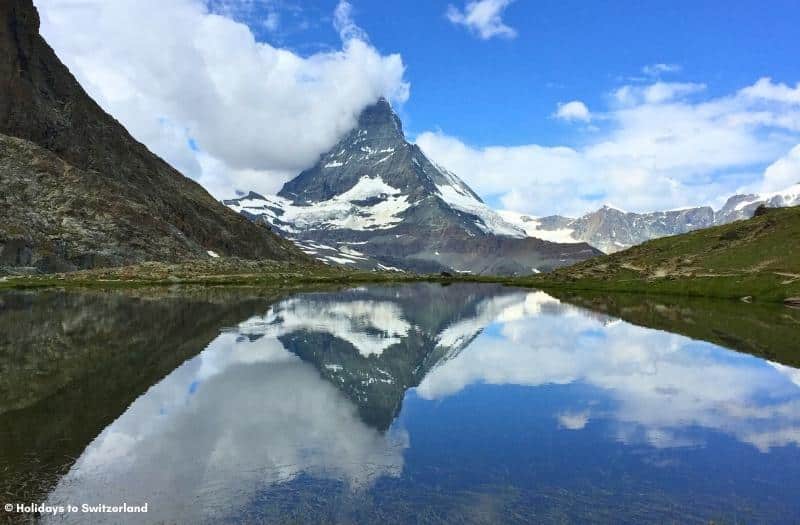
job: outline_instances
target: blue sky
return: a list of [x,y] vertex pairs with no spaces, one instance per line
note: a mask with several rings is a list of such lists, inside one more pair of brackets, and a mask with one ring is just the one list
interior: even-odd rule
[[[401,109],[407,129],[412,132],[441,128],[477,146],[528,144],[558,145],[567,140],[581,140],[570,128],[550,118],[557,103],[579,98],[590,107],[605,106],[608,93],[625,82],[651,80],[642,73],[643,66],[660,63],[679,65],[681,71],[661,75],[664,79],[706,83],[708,96],[724,95],[766,76],[792,85],[800,79],[799,41],[800,5],[797,1],[770,1],[768,9],[763,2],[692,1],[646,2],[627,0],[592,2],[577,0],[542,1],[520,0],[511,3],[503,14],[503,22],[517,31],[517,37],[483,40],[448,21],[445,14],[450,1],[403,2],[353,1],[354,15],[379,51],[401,54],[407,67],[406,76],[412,87],[411,96]],[[243,17],[258,33],[259,38],[306,53],[322,47],[337,47],[340,39],[330,24],[318,20],[334,11],[337,1],[304,1],[301,10],[277,8],[288,25],[276,34],[260,28],[266,8]],[[312,24],[308,29],[301,29],[301,23]]]
[[35,0],[42,13],[43,33],[92,96],[148,146],[221,198],[242,190],[273,192],[334,144],[364,106],[383,94],[390,98],[403,119],[407,133],[432,159],[457,173],[493,206],[537,215],[582,213],[606,203],[638,211],[706,204],[719,206],[731,193],[775,191],[800,181],[800,62],[797,58],[800,4],[793,2],[690,2],[475,0],[388,2],[360,0],[173,0],[167,4],[156,0]]

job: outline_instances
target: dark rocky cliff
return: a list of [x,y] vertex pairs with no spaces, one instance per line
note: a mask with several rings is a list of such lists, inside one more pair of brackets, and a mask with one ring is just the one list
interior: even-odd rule
[[148,260],[179,261],[210,256],[209,251],[224,256],[258,259],[298,259],[304,257],[289,243],[223,207],[197,183],[185,177],[138,142],[123,127],[92,100],[39,34],[39,16],[31,0],[3,0],[0,4],[0,268],[25,267],[31,270],[52,271],[130,264]]

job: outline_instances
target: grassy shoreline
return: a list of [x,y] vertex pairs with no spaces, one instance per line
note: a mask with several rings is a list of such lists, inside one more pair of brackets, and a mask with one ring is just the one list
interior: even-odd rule
[[422,274],[391,272],[360,272],[328,267],[300,267],[268,262],[242,264],[238,261],[229,268],[222,264],[197,266],[193,264],[165,265],[157,263],[148,263],[136,266],[44,275],[7,276],[0,280],[0,289],[93,288],[129,288],[170,286],[260,287],[296,288],[315,285],[395,284],[417,282],[437,282],[445,284],[463,282],[499,284],[546,290],[585,291],[608,293],[642,294],[687,297],[703,297],[771,303],[783,303],[786,298],[800,296],[800,280],[785,285],[779,275],[759,274],[740,276],[641,279],[631,276],[625,279],[608,280],[566,277],[556,274],[545,274],[525,277]]
[[475,282],[499,283],[516,286],[538,288],[544,290],[589,291],[590,292],[659,295],[682,297],[703,297],[751,302],[782,303],[788,298],[800,296],[800,281],[786,285],[780,276],[763,274],[748,276],[735,276],[688,278],[632,279],[607,280],[582,278],[566,279],[554,277],[526,277],[516,278],[490,277],[486,278],[476,277],[468,280]]
[[407,273],[354,271],[320,265],[301,266],[271,261],[250,261],[229,260],[223,261],[174,264],[150,263],[124,267],[98,269],[56,274],[6,276],[0,279],[0,289],[89,288],[127,288],[189,285],[193,286],[268,287],[293,287],[306,285],[325,284],[396,283],[442,280],[448,279],[437,275],[428,276]]

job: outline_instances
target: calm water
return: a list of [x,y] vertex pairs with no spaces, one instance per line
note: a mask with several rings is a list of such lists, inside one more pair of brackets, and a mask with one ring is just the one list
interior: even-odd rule
[[199,290],[115,293],[7,293],[0,296],[0,487],[0,502],[45,502],[50,505],[109,504],[149,505],[147,514],[65,514],[41,518],[44,522],[315,523],[681,522],[800,523],[800,311],[741,304],[579,296],[557,299],[541,292],[491,286],[422,284],[294,294]]

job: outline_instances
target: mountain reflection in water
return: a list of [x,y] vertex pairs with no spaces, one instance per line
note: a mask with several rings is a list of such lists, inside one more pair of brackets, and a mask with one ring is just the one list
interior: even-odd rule
[[[2,427],[0,460],[12,466],[3,484],[14,488],[15,477],[43,477],[42,471],[25,471],[22,455],[55,465],[53,482],[37,496],[51,503],[149,504],[147,522],[366,522],[687,521],[730,520],[784,522],[800,519],[800,506],[794,496],[800,488],[800,372],[795,365],[798,318],[784,310],[735,305],[748,318],[773,319],[769,336],[756,341],[738,336],[728,314],[705,315],[710,333],[745,342],[772,361],[677,334],[629,324],[604,312],[615,312],[640,325],[644,315],[632,319],[631,306],[578,297],[566,298],[580,308],[541,292],[486,285],[413,285],[302,293],[290,296],[211,292],[153,298],[113,294],[5,294],[0,324],[10,329],[0,339],[4,371],[25,354],[26,369],[43,368],[55,355],[62,365],[54,371],[4,385],[0,424],[16,424],[12,432]],[[708,311],[714,304],[641,298],[635,307],[682,312],[669,329],[698,336],[676,320]],[[65,436],[64,451],[45,449],[42,436]],[[60,322],[38,323],[56,303],[63,306]],[[86,431],[80,433],[67,415],[80,412]],[[30,341],[49,349],[28,355],[23,350]],[[120,521],[120,515],[95,515],[92,520]],[[45,424],[44,416],[57,409],[60,415]],[[83,522],[79,515],[57,520]]]

